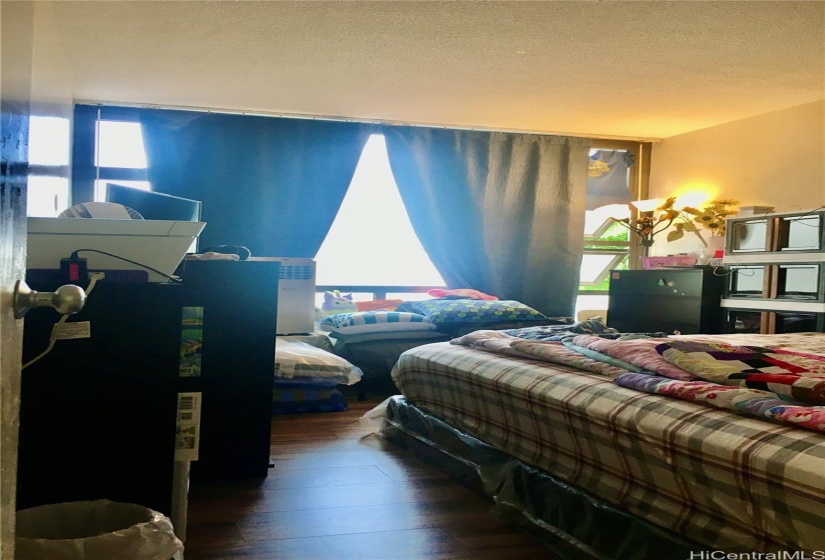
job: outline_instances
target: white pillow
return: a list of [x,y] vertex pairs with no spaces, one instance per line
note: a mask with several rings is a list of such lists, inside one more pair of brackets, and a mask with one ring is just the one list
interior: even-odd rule
[[275,377],[281,380],[299,377],[333,378],[350,385],[360,380],[363,374],[361,370],[345,359],[324,350],[303,342],[292,342],[277,338],[276,342],[275,363]]

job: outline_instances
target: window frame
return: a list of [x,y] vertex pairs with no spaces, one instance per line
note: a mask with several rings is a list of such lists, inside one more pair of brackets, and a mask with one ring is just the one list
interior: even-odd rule
[[[632,197],[636,200],[643,200],[647,198],[649,192],[650,158],[652,147],[650,142],[603,139],[592,139],[591,150],[626,150],[634,155],[636,163],[629,168],[628,185]],[[605,232],[609,224],[607,223],[595,231],[593,235],[583,237],[583,255],[618,254],[615,249],[600,250],[591,247],[605,246],[614,247],[619,246],[628,247],[626,251],[629,269],[639,269],[640,256],[644,256],[644,249],[632,235],[629,242],[601,241],[597,239]],[[615,258],[601,274],[596,282],[580,282],[578,291],[578,295],[608,295],[608,290],[584,290],[583,286],[597,285],[603,281],[610,269],[620,263],[622,258]],[[638,216],[638,211],[631,205],[631,220],[635,220]]]
[[122,121],[139,123],[140,108],[79,104],[75,106],[72,156],[72,175],[71,198],[73,204],[94,201],[95,181],[99,179],[116,181],[149,181],[148,169],[143,169],[108,167],[99,167],[95,166],[96,129],[98,120]]

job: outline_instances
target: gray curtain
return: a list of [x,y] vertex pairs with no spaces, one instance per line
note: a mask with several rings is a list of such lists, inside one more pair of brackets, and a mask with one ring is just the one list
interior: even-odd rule
[[518,300],[550,316],[571,316],[574,309],[582,256],[583,226],[590,140],[555,136],[408,127],[385,127],[384,132],[392,169],[413,226],[426,251],[450,288],[473,288],[507,299]]

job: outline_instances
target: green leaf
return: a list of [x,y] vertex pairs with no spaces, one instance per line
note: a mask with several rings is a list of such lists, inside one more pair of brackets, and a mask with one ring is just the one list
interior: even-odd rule
[[679,229],[677,229],[669,232],[667,236],[667,241],[670,242],[677,240],[683,237],[684,236],[684,232]]

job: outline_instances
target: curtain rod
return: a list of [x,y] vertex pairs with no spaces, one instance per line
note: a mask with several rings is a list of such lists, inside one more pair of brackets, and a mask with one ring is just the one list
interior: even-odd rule
[[602,140],[626,141],[631,142],[660,142],[661,138],[632,137],[613,135],[604,135],[520,129],[506,129],[461,125],[454,125],[439,123],[414,123],[401,121],[374,119],[361,119],[349,117],[322,115],[311,115],[292,113],[282,113],[233,109],[220,109],[204,107],[167,105],[76,99],[75,104],[96,105],[132,108],[153,109],[184,110],[188,111],[223,114],[236,114],[250,116],[257,116],[340,122],[348,122],[397,126],[406,126],[465,130],[558,136],[564,136]]

